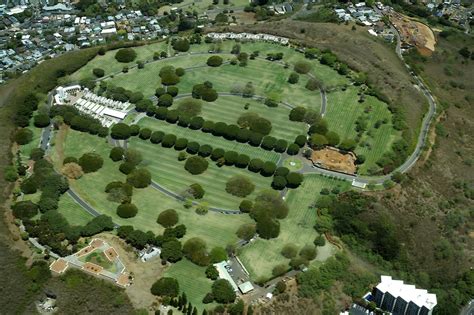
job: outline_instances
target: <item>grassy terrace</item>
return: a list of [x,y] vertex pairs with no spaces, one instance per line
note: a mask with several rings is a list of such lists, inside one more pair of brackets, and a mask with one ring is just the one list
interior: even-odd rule
[[210,304],[206,305],[202,303],[202,300],[206,294],[206,293],[211,292],[212,281],[205,277],[205,267],[201,267],[194,264],[186,259],[183,259],[167,268],[165,272],[164,276],[176,278],[179,284],[180,292],[185,292],[188,300],[196,307],[200,310],[213,307],[216,304]]
[[105,55],[101,56],[99,55],[97,56],[83,67],[68,78],[72,81],[78,81],[82,79],[89,78],[93,78],[92,70],[95,68],[100,68],[104,70],[106,75],[108,75],[122,70],[126,66],[132,66],[136,64],[136,61],[140,61],[152,60],[154,52],[166,51],[168,45],[164,42],[160,42],[133,48],[137,52],[137,57],[135,61],[130,63],[120,63],[115,60],[115,55],[117,50],[108,51]]
[[71,225],[84,225],[88,223],[93,217],[87,212],[67,194],[61,196],[59,203],[58,210]]
[[208,159],[209,163],[209,167],[203,174],[197,175],[190,175],[184,168],[184,161],[178,161],[178,152],[173,149],[166,148],[134,137],[130,142],[130,147],[139,150],[142,154],[144,158],[143,164],[151,171],[153,180],[167,188],[178,193],[183,192],[187,189],[189,185],[195,182],[201,184],[206,193],[202,201],[207,202],[210,206],[219,207],[227,209],[237,209],[242,199],[238,197],[228,194],[225,190],[225,186],[228,179],[234,175],[243,175],[251,179],[256,187],[255,192],[246,198],[253,198],[259,191],[270,188],[271,177],[264,177],[244,169],[228,166],[218,167],[212,160]]
[[[295,106],[306,106],[319,110],[321,103],[320,91],[309,91],[304,87],[308,79],[305,75],[300,75],[300,80],[297,84],[291,85],[286,81],[292,70],[286,69],[280,64],[258,59],[249,61],[247,67],[242,67],[226,64],[216,68],[206,66],[206,60],[212,54],[198,55],[190,55],[184,54],[177,57],[162,60],[146,65],[144,69],[132,69],[127,73],[118,75],[106,81],[112,84],[123,87],[133,91],[139,91],[148,96],[154,95],[156,89],[161,83],[158,73],[163,66],[171,65],[184,68],[203,66],[192,69],[188,69],[178,85],[181,93],[191,93],[193,85],[207,81],[211,81],[218,92],[230,92],[235,86],[243,86],[248,82],[252,82],[255,89],[255,94],[261,96],[270,96],[282,101],[287,102]],[[228,54],[220,54],[225,60],[229,60],[232,56]]]
[[[145,117],[137,123],[142,127],[147,127],[154,131],[159,130],[168,133],[175,134],[178,138],[182,137],[186,138],[190,141],[195,141],[202,145],[204,144],[208,144],[215,148],[221,148],[225,150],[233,150],[242,154],[246,154],[251,158],[259,158],[265,161],[270,161],[277,162],[279,158],[280,154],[272,151],[268,151],[257,147],[254,147],[248,144],[243,144],[236,141],[231,141],[227,140],[222,137],[217,137],[199,130],[194,130],[176,125],[177,124],[172,124],[153,118]],[[148,155],[144,154],[144,158]]]
[[[118,204],[107,200],[107,195],[104,191],[105,186],[110,182],[116,180],[124,181],[126,176],[118,171],[119,164],[111,161],[108,156],[111,147],[101,138],[71,130],[67,132],[60,132],[56,137],[57,143],[51,155],[58,166],[62,156],[74,156],[79,157],[84,153],[94,151],[102,155],[104,159],[104,165],[98,172],[86,174],[78,180],[70,182],[71,187],[86,201],[98,211],[111,216],[116,223],[123,225],[132,225],[144,231],[150,230],[156,233],[161,233],[164,229],[156,222],[159,212],[173,207],[179,214],[180,222],[188,226],[188,233],[185,238],[199,236],[206,240],[209,247],[226,245],[238,241],[235,232],[241,224],[252,222],[248,215],[227,215],[211,212],[204,216],[197,215],[193,209],[185,209],[182,203],[161,193],[150,187],[138,190],[134,189],[133,201],[139,209],[137,216],[130,219],[120,219],[115,212]],[[68,212],[67,207],[60,206],[59,212]],[[71,216],[66,214],[66,219],[71,220]],[[174,149],[165,149],[174,153]],[[61,148],[63,142],[65,146]]]
[[[242,52],[251,53],[255,51],[259,51],[259,57],[265,58],[267,53],[283,53],[283,61],[293,65],[298,61],[305,59],[303,55],[295,50],[275,43],[259,42],[248,42],[244,43],[240,43]],[[311,72],[314,76],[321,80],[328,86],[335,86],[349,83],[349,79],[340,75],[333,69],[327,66],[320,64],[318,60],[312,61],[313,69]],[[229,53],[233,47],[237,42],[230,40],[226,40],[218,44],[209,44],[203,43],[199,45],[191,45],[190,50],[192,52],[207,52],[212,49],[220,48],[222,53]]]
[[[239,117],[244,113],[252,112],[268,119],[272,122],[272,130],[270,135],[280,139],[285,139],[289,142],[293,142],[296,137],[301,134],[306,134],[307,128],[304,123],[289,121],[289,115],[290,109],[283,105],[272,108],[267,106],[261,101],[235,96],[221,96],[213,103],[203,102],[202,111],[200,115],[207,120],[220,121],[230,124],[236,124]],[[175,108],[180,101],[178,99],[172,107]],[[244,108],[245,104],[249,104],[249,110]]]
[[[309,209],[309,206],[317,199],[322,188],[332,188],[338,186],[343,190],[349,189],[349,183],[328,178],[317,175],[306,175],[302,186],[295,190],[291,190],[287,196],[287,200],[290,210],[287,218],[280,221],[281,225],[280,235],[276,238],[271,240],[258,239],[245,247],[239,255],[239,257],[244,264],[254,280],[261,278],[270,278],[272,275],[272,270],[276,265],[289,263],[289,259],[287,259],[280,254],[281,250],[285,244],[290,243],[297,245],[300,248],[307,244],[312,244],[318,234],[313,227],[317,219],[317,214],[315,209]],[[318,247],[318,255],[315,261],[322,261],[328,258],[334,250],[332,246],[328,243],[323,247]]]
[[[391,114],[386,104],[376,98],[371,96],[366,96],[365,103],[358,103],[357,88],[349,88],[345,91],[337,91],[327,94],[328,102],[327,112],[325,116],[329,125],[329,129],[338,132],[341,138],[354,138],[357,133],[355,129],[356,125],[356,121],[360,116],[367,117],[368,127],[355,151],[358,154],[362,154],[366,156],[366,162],[359,168],[359,173],[365,174],[370,167],[374,166],[376,162],[385,152],[389,151],[392,144],[401,134],[393,129],[391,122]],[[382,125],[377,129],[373,127],[377,121],[387,119],[388,123]],[[370,108],[369,113],[364,113],[365,108]]]

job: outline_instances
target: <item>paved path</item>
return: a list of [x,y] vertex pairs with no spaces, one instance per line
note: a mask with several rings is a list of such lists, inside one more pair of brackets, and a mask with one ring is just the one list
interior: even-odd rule
[[[399,172],[404,173],[411,169],[421,155],[426,142],[431,123],[436,113],[436,103],[434,98],[431,93],[422,80],[410,68],[405,62],[401,53],[400,35],[396,29],[392,26],[397,38],[396,53],[403,62],[405,66],[416,82],[427,99],[429,104],[429,111],[425,116],[422,123],[421,129],[415,149],[406,161],[393,172],[384,176],[372,177],[345,174],[329,170],[311,166],[305,163],[302,173],[313,173],[333,177],[344,180],[351,181],[355,179],[359,182],[369,184],[369,183],[382,184],[387,180],[391,179],[391,175],[395,172]],[[85,202],[76,194],[71,190],[67,192],[87,211],[96,217],[99,213]],[[42,132],[41,147],[47,149],[51,134],[51,126],[47,126]],[[166,194],[176,198],[176,193],[168,190],[156,183],[152,183],[152,186]],[[321,89],[321,96],[322,100],[321,115],[325,114],[327,106],[327,100],[325,91]],[[209,210],[212,211],[230,214],[236,214],[241,211],[210,207]],[[236,96],[236,94],[224,92],[220,92],[218,96]],[[52,105],[52,91],[48,96],[48,105]],[[176,98],[189,97],[192,93],[178,95]],[[189,55],[204,55],[210,53],[204,52],[198,53],[189,53]],[[290,108],[294,107],[290,104],[283,102],[281,103]],[[265,99],[260,96],[253,96],[253,98],[260,99]],[[176,58],[184,55],[177,55],[168,58]],[[156,62],[154,61],[149,61],[145,63]],[[139,114],[134,122],[140,117]]]
[[31,238],[31,237],[28,239],[31,244],[40,250],[41,250],[43,254],[46,251],[48,251],[49,255],[54,258],[57,259],[60,257],[59,255],[51,251],[44,246],[39,243],[36,238]]

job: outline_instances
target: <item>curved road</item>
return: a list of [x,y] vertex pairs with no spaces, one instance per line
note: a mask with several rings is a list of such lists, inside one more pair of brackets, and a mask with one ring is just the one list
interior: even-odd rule
[[[302,170],[303,173],[314,173],[349,181],[353,181],[355,179],[359,182],[367,184],[369,183],[380,184],[387,180],[391,179],[392,174],[396,172],[404,173],[411,169],[420,157],[426,142],[431,123],[436,113],[436,102],[433,96],[420,77],[417,76],[405,62],[401,53],[400,44],[400,37],[398,31],[392,26],[397,38],[396,52],[428,101],[429,105],[429,111],[424,117],[416,146],[413,152],[404,163],[391,173],[384,176],[374,177],[350,175],[307,165],[306,164]],[[101,214],[92,207],[73,191],[69,189],[68,194],[77,202],[89,213],[94,216]],[[51,125],[43,129],[40,146],[46,151],[48,148],[52,127]],[[152,187],[172,197],[182,200],[182,197],[175,193],[166,189],[153,181]],[[210,207],[210,211],[218,212],[228,214],[239,214],[240,210],[233,210]],[[321,89],[322,106],[321,111],[321,115],[325,114],[327,104],[325,91]],[[219,96],[235,96],[237,94],[221,92]],[[48,105],[52,105],[52,91],[48,95]],[[177,98],[188,97],[192,94],[188,93],[177,96]],[[290,104],[282,102],[282,104],[290,108],[294,107]],[[261,96],[254,96],[254,98],[263,99]],[[182,55],[176,55],[168,58],[174,58]],[[196,54],[209,54],[207,53],[193,53]],[[192,203],[197,205],[197,202]]]

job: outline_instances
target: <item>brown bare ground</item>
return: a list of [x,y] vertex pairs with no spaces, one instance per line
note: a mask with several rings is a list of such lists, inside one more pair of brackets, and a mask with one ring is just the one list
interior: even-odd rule
[[325,149],[313,151],[311,158],[314,164],[321,164],[325,168],[342,172],[350,174],[355,174],[356,170],[355,161],[356,159],[354,155],[350,153],[346,154],[341,154],[338,150],[330,148],[325,148]]
[[[414,134],[419,129],[421,118],[427,109],[427,103],[423,96],[413,85],[409,74],[401,61],[395,54],[393,46],[387,44],[368,34],[364,28],[358,27],[354,32],[349,25],[340,25],[329,23],[314,23],[286,20],[282,20],[263,24],[236,26],[212,29],[212,31],[259,32],[266,33],[288,37],[296,42],[321,49],[331,49],[343,61],[350,65],[353,69],[368,73],[369,80],[384,94],[388,97],[391,103],[401,108],[406,114],[407,122]],[[304,33],[299,32],[304,29]]]
[[161,277],[163,270],[160,259],[158,258],[144,263],[140,260],[139,260],[132,247],[116,236],[108,233],[103,233],[97,236],[104,240],[112,246],[113,246],[120,258],[132,277],[133,277],[132,284],[125,289],[125,291],[136,309],[144,308],[150,310],[152,309],[152,304],[156,301],[156,297],[151,294],[150,289],[154,282]]
[[50,269],[55,272],[59,274],[64,272],[67,268],[68,266],[68,262],[61,258],[56,260],[50,265]]
[[430,56],[435,50],[436,40],[433,31],[426,25],[418,21],[416,21],[402,14],[394,12],[390,17],[391,21],[400,32],[402,41],[414,46],[418,49],[420,53],[426,56]]
[[82,267],[83,270],[87,271],[96,275],[97,275],[101,273],[103,269],[104,268],[100,266],[90,262],[86,262]]

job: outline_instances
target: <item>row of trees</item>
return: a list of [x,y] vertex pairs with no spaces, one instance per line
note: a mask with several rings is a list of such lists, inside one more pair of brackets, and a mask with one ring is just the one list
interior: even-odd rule
[[[169,123],[178,124],[179,126],[212,134],[215,136],[221,136],[228,140],[243,143],[248,143],[253,146],[259,146],[264,149],[269,151],[274,150],[278,152],[286,152],[290,155],[296,155],[301,147],[305,145],[306,135],[299,135],[292,144],[283,139],[278,139],[272,136],[264,136],[261,132],[269,133],[271,129],[271,123],[263,117],[256,117],[252,114],[243,116],[239,119],[239,124],[245,128],[232,124],[229,125],[223,122],[215,122],[207,120],[199,116],[191,117],[188,113],[184,113],[176,109],[171,110],[161,107],[155,107],[153,112],[146,111],[148,115],[156,117],[157,119],[164,120]],[[112,136],[117,139],[125,139],[131,135],[130,131],[123,134],[125,135],[119,135],[114,132],[115,128],[126,129],[123,125],[117,124],[112,129]],[[200,105],[196,105],[198,109]]]
[[[300,173],[291,172],[285,167],[278,168],[274,162],[269,161],[265,162],[258,158],[252,159],[248,156],[244,154],[239,154],[235,151],[226,151],[220,148],[213,149],[210,145],[201,145],[197,142],[189,141],[185,138],[178,138],[172,134],[166,134],[160,131],[155,131],[150,134],[149,140],[155,144],[160,144],[164,147],[169,148],[173,147],[179,151],[185,150],[188,154],[198,155],[187,158],[184,166],[187,171],[194,175],[203,173],[208,168],[208,163],[204,158],[209,157],[220,166],[224,165],[231,166],[233,165],[240,168],[248,168],[251,172],[259,173],[263,176],[267,177],[275,175],[273,185],[275,189],[283,189],[284,187],[295,188],[299,186],[302,182],[303,178]],[[111,133],[114,134],[114,129]]]
[[85,132],[102,137],[106,137],[108,135],[109,131],[107,127],[103,127],[99,120],[94,118],[87,114],[82,113],[76,108],[72,106],[62,106],[56,105],[51,107],[49,114],[53,121],[53,124],[57,127],[62,123],[69,125],[72,129],[80,131]]

